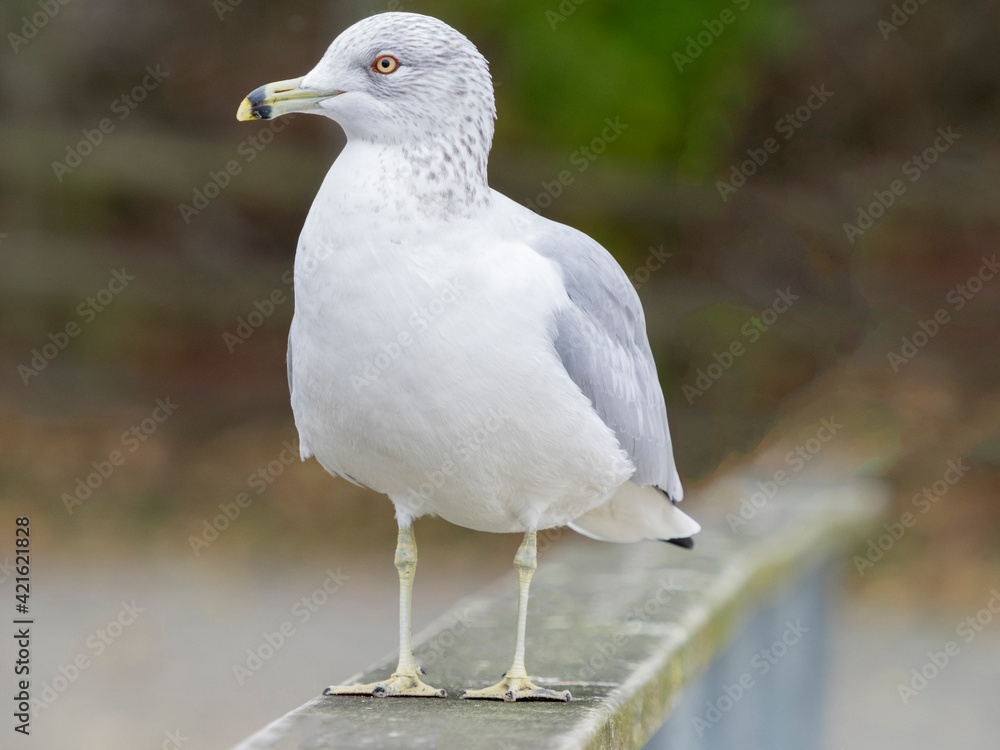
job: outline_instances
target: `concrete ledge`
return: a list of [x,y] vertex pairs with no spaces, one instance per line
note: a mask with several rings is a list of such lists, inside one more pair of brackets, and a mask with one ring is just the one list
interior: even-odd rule
[[[829,580],[814,573],[842,552],[843,546],[875,519],[883,506],[883,490],[874,484],[854,483],[840,486],[789,485],[734,534],[719,508],[732,509],[743,488],[739,485],[717,486],[704,503],[687,502],[706,527],[691,553],[657,542],[615,546],[586,540],[539,555],[539,569],[533,581],[528,621],[527,667],[536,683],[568,688],[575,698],[571,704],[468,702],[455,698],[462,689],[493,684],[508,665],[513,648],[516,613],[516,585],[513,572],[475,597],[464,600],[414,639],[416,660],[428,670],[428,682],[449,691],[449,699],[381,699],[362,697],[319,697],[274,722],[239,745],[239,750],[286,748],[490,748],[639,748],[659,729],[684,693],[730,645],[753,615],[807,580]],[[396,665],[394,655],[344,682],[367,682],[387,677]],[[349,643],[337,644],[334,633],[330,648],[351,648]]]

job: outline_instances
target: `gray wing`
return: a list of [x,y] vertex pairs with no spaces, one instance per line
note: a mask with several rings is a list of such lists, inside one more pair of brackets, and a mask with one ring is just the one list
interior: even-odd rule
[[560,267],[571,304],[557,314],[554,344],[569,376],[589,399],[605,424],[613,430],[621,446],[637,468],[631,480],[638,485],[652,485],[663,491],[673,500],[681,500],[682,488],[674,461],[664,400],[647,336],[644,317],[638,295],[622,268],[602,246],[583,233],[561,224],[545,221],[545,226],[528,244]]

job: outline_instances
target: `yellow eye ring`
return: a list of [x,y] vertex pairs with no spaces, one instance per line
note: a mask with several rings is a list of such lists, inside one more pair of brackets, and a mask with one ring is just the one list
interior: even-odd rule
[[396,71],[400,64],[397,58],[391,55],[381,55],[373,62],[372,67],[373,71],[383,74],[390,74]]

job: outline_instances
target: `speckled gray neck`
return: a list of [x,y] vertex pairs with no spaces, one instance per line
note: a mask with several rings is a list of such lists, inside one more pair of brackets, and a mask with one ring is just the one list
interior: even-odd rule
[[[401,179],[422,206],[435,205],[463,215],[490,202],[487,174],[488,157],[494,131],[495,107],[493,88],[488,63],[468,39],[438,19],[411,13],[383,13],[368,18],[347,29],[333,42],[320,64],[303,79],[304,88],[344,90],[344,94],[329,100],[328,114],[340,123],[351,140],[363,141],[394,155],[383,162],[392,174],[385,174],[386,180]],[[372,70],[373,61],[384,54],[397,58],[399,67],[389,75]]]

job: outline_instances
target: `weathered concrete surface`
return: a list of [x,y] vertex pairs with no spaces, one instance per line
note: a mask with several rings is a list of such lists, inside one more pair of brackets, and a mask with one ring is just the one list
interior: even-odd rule
[[[381,699],[362,697],[318,697],[240,744],[240,750],[275,748],[521,748],[639,748],[659,727],[682,692],[737,635],[744,622],[761,606],[838,553],[840,547],[880,512],[882,492],[877,486],[861,483],[834,487],[788,486],[734,533],[725,517],[708,518],[695,550],[689,553],[664,544],[617,545],[585,542],[561,549],[550,557],[541,552],[539,570],[533,582],[528,622],[527,668],[537,683],[571,689],[575,700],[571,704],[467,702],[456,699],[462,688],[491,685],[507,667],[512,653],[516,610],[516,587],[513,580],[501,581],[459,605],[415,638],[415,658],[427,668],[427,683],[447,689],[449,699]],[[395,664],[395,655],[345,682],[369,682],[388,676]],[[740,492],[740,486],[716,487],[714,494]]]

